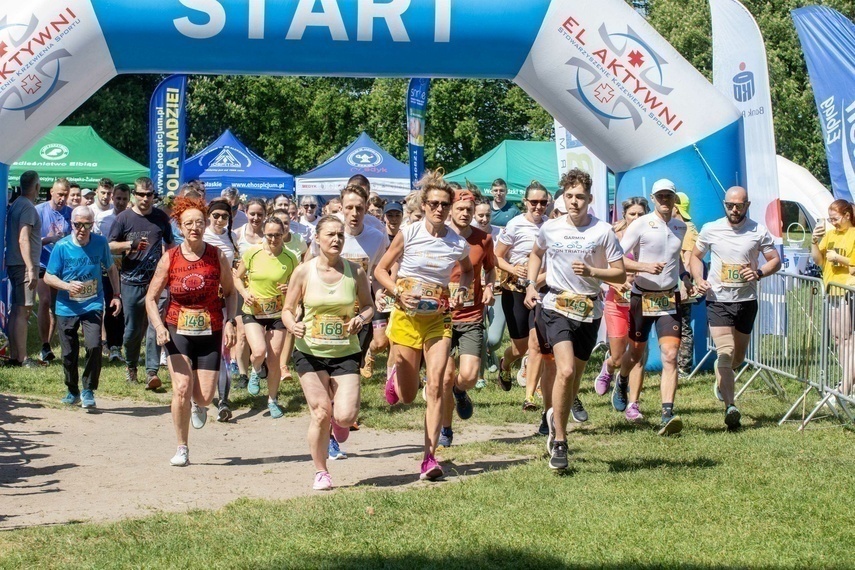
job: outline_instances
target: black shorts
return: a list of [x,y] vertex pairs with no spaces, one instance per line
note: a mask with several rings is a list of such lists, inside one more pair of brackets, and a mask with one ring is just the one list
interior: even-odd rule
[[676,297],[676,313],[658,316],[644,316],[642,308],[642,295],[632,292],[630,301],[629,315],[630,319],[629,332],[629,340],[640,343],[646,343],[649,339],[649,335],[655,323],[660,341],[665,338],[672,338],[679,342],[681,338],[682,328],[682,306],[679,292],[675,293]]
[[524,305],[525,293],[513,291],[505,290],[501,296],[502,307],[506,320],[509,337],[513,340],[527,339],[529,335],[529,318],[531,311]]
[[540,354],[545,355],[553,354],[552,346],[549,342],[547,336],[546,324],[543,315],[543,308],[541,303],[538,303],[530,315],[530,328],[535,330],[540,349]]
[[294,362],[294,366],[298,374],[303,374],[315,372],[325,372],[331,377],[335,377],[347,375],[359,375],[361,353],[356,353],[342,357],[333,358],[317,357],[310,354],[304,353],[298,350],[293,350],[292,357]]
[[388,324],[391,312],[377,312],[373,317],[371,323],[372,328],[381,328],[385,330]]
[[758,310],[758,302],[754,300],[728,303],[718,302],[708,302],[707,305],[709,326],[713,327],[733,327],[739,332],[743,334],[751,334]]
[[596,345],[600,323],[601,319],[596,319],[589,323],[578,321],[564,316],[557,312],[543,308],[541,317],[546,329],[546,337],[552,348],[559,343],[567,341],[572,343],[575,358],[587,362]]
[[165,346],[168,356],[182,355],[190,359],[191,367],[195,370],[220,371],[222,357],[222,331],[214,331],[211,335],[195,336],[186,336],[177,333],[177,329],[174,325],[168,324],[167,329],[170,335],[170,340]]
[[253,323],[261,325],[266,331],[281,330],[286,330],[285,325],[281,318],[257,318],[252,315],[242,314],[242,321],[245,325],[249,323]]
[[484,326],[482,321],[464,322],[452,323],[452,329],[451,352],[457,349],[458,355],[468,355],[480,358],[482,354],[484,345]]

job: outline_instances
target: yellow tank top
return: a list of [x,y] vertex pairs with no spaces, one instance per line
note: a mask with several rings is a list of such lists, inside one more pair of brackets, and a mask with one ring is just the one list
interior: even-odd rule
[[317,269],[318,257],[309,262],[309,282],[303,298],[304,313],[302,321],[306,326],[305,337],[296,339],[295,346],[301,352],[324,358],[338,358],[358,353],[360,349],[357,335],[349,335],[346,329],[347,323],[354,317],[357,300],[356,282],[353,276],[350,262],[344,260],[344,274],[335,284],[327,284],[322,280]]

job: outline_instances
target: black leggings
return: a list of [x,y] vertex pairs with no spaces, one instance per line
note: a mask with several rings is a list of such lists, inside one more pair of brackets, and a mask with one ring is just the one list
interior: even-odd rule
[[529,321],[531,312],[524,304],[525,296],[524,292],[509,291],[503,289],[501,297],[502,308],[505,315],[509,337],[513,340],[527,339],[529,337],[530,325]]

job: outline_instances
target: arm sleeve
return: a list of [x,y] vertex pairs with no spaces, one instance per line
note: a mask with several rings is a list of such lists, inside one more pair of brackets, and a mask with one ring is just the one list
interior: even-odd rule
[[469,257],[470,253],[470,246],[468,242],[464,241],[463,247],[463,251],[459,257],[457,261],[460,261]]
[[506,226],[502,228],[499,234],[498,241],[508,246],[512,246],[514,242],[515,236],[514,229],[516,225]]
[[63,247],[54,247],[50,255],[48,263],[46,267],[46,272],[56,276],[62,279],[62,274],[63,264],[62,255]]
[[609,263],[612,263],[623,258],[624,252],[618,239],[615,233],[610,230],[605,237],[605,248],[606,258]]
[[108,242],[112,242],[123,241],[124,231],[124,220],[117,215],[110,229],[108,238]]
[[709,232],[706,225],[702,227],[694,246],[705,255],[709,250],[710,246],[709,237]]
[[640,223],[634,223],[629,225],[624,233],[623,237],[620,241],[620,247],[626,252],[633,251],[638,244],[641,236]]
[[826,232],[823,236],[819,244],[818,245],[818,249],[823,253],[827,252],[828,246],[828,232]]
[[762,253],[768,253],[775,250],[774,240],[769,231],[765,230],[761,238],[760,243],[760,249]]
[[535,245],[539,248],[543,250],[547,250],[547,243],[545,235],[545,223],[538,231],[538,233],[535,239]]
[[[29,225],[34,228],[36,224],[37,219],[40,215],[36,208],[29,208],[24,211],[20,217],[20,222],[21,226],[25,225]],[[44,229],[41,231],[44,232]]]

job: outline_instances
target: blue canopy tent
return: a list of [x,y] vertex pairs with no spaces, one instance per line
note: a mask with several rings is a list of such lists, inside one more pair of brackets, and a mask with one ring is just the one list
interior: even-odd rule
[[361,173],[369,179],[373,191],[385,197],[399,197],[406,196],[410,190],[409,170],[407,165],[399,161],[374,142],[367,133],[362,132],[356,140],[343,150],[319,166],[297,178],[297,190],[300,195],[337,196],[350,177]]
[[238,140],[228,128],[220,137],[203,150],[185,161],[184,176],[186,180],[198,179],[204,182],[207,190],[216,193],[227,187],[232,186],[251,197],[271,198],[282,193],[294,195],[294,176],[279,169],[264,160]]

